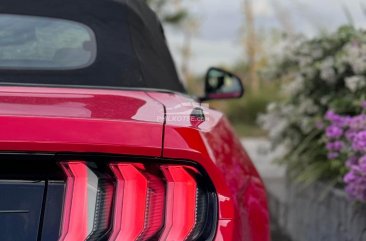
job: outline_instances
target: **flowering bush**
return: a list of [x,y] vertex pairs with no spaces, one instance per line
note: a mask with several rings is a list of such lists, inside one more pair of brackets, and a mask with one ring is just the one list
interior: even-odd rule
[[274,68],[273,76],[283,82],[284,92],[287,97],[284,101],[270,104],[267,108],[267,112],[259,117],[259,121],[263,128],[267,130],[273,146],[284,146],[287,151],[280,161],[288,166],[289,176],[301,181],[311,182],[319,179],[333,184],[346,185],[347,192],[355,199],[366,201],[366,193],[361,190],[360,186],[366,186],[366,136],[366,116],[361,114],[366,106],[365,100],[366,96],[366,32],[356,30],[352,27],[342,27],[337,32],[310,40],[299,38],[288,47],[279,62]]
[[[351,117],[338,115],[332,111],[328,111],[325,117],[327,124],[325,129],[326,137],[326,146],[328,153],[328,157],[329,161],[333,161],[337,159],[346,160],[346,166],[349,171],[344,177],[344,181],[346,185],[346,191],[352,199],[360,201],[366,202],[366,115],[364,110],[362,114]],[[362,106],[366,107],[366,101]]]

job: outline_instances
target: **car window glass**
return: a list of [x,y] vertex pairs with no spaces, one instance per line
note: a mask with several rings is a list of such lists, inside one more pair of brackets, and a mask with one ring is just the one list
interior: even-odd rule
[[41,70],[54,69],[58,70],[83,68],[88,66],[94,62],[96,55],[96,44],[95,37],[90,28],[80,23],[71,21],[44,17],[26,16],[6,14],[0,14],[0,69],[37,69]]

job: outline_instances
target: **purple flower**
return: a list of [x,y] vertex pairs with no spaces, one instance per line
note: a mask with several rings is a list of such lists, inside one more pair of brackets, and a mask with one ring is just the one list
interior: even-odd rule
[[345,144],[341,141],[334,141],[336,142],[331,142],[327,143],[326,148],[327,146],[328,151],[339,152],[343,149],[344,145]]
[[353,141],[356,136],[358,132],[354,130],[349,130],[347,131],[346,131],[345,135],[348,141],[353,142]]
[[328,153],[327,157],[329,160],[333,160],[339,157],[339,153],[335,152],[332,152]]
[[347,126],[351,118],[348,116],[343,116],[339,115],[332,111],[328,111],[325,116],[325,119],[329,120],[332,124],[338,127],[342,127]]
[[326,136],[331,139],[335,139],[339,138],[343,135],[343,131],[340,127],[333,125],[332,125],[326,128]]
[[328,121],[332,121],[336,118],[337,118],[338,115],[334,112],[334,111],[330,110],[326,112],[325,119],[330,120]]
[[[366,202],[366,114],[362,114],[352,117],[339,115],[332,111],[328,111],[325,116],[325,120],[330,122],[329,126],[325,129],[325,135],[327,139],[326,149],[329,151],[327,156],[330,161],[339,158],[343,158],[344,154],[348,155],[345,165],[350,170],[344,177],[344,181],[346,185],[345,190],[351,199],[363,202]],[[366,111],[366,101],[362,101],[361,105],[364,111]],[[340,156],[341,152],[343,156]]]
[[346,183],[346,189],[345,189],[350,198],[354,199],[355,200],[362,201],[362,202],[366,201],[366,173],[364,167],[356,165],[351,168],[350,172],[346,174],[344,178],[344,182]]
[[355,181],[356,180],[356,176],[355,176],[354,172],[350,171],[352,172],[347,173],[344,178],[344,182],[347,183],[351,183]]
[[361,130],[366,128],[366,115],[362,115],[364,114],[357,116],[356,116],[352,118],[349,122],[349,125],[351,129],[356,130]]
[[365,155],[361,157],[358,162],[359,164],[360,169],[366,177],[366,155]]
[[366,101],[362,101],[361,106],[365,111],[366,109]]
[[351,158],[350,156],[346,162],[346,165],[350,170],[353,166],[358,164],[358,158],[355,156],[351,156]]
[[362,131],[358,133],[357,133],[354,138],[352,145],[353,150],[358,151],[366,151],[366,131]]

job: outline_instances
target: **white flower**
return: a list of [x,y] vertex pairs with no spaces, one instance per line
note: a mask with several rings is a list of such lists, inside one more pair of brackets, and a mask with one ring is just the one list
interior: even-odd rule
[[348,63],[343,60],[345,59],[339,58],[336,59],[335,67],[337,70],[338,75],[343,75],[344,73],[347,69]]
[[335,71],[334,68],[329,68],[325,69],[322,69],[321,72],[321,79],[325,81],[327,84],[331,85],[336,83],[336,78],[337,76]]
[[320,103],[323,105],[327,105],[328,104],[330,100],[330,96],[324,96],[320,98]]
[[281,112],[284,116],[289,116],[293,115],[294,112],[297,108],[298,107],[291,104],[285,104],[287,105],[282,105]]
[[307,117],[303,118],[300,122],[300,127],[302,131],[302,132],[307,134],[311,131],[313,127],[312,123],[312,119],[310,118],[305,118]]
[[296,46],[299,50],[300,53],[304,55],[310,55],[312,52],[312,50],[309,45],[302,45],[304,46],[298,45],[300,46]]
[[313,59],[311,57],[305,56],[301,56],[300,58],[299,56],[299,60],[298,58],[300,68],[303,68],[313,63]]
[[353,70],[356,74],[361,74],[365,72],[366,70],[366,45],[352,42],[343,47],[346,55],[344,57],[344,61],[348,62],[351,66]]
[[300,71],[306,76],[307,79],[311,79],[314,78],[317,73],[316,69],[312,67],[308,67],[310,66],[304,68]]
[[362,88],[366,86],[366,80],[364,76],[353,76],[345,79],[345,84],[348,89],[353,93]]
[[365,72],[366,68],[366,59],[363,57],[359,57],[361,58],[358,58],[351,62],[352,67],[354,72],[357,74],[361,74]]
[[300,115],[304,115],[317,113],[319,109],[318,110],[318,105],[317,107],[312,99],[306,99],[302,101],[301,102],[301,103],[297,110]]
[[278,120],[278,122],[273,123],[270,129],[269,130],[269,137],[272,139],[278,139],[288,127],[289,123],[287,119],[280,119],[282,120]]
[[293,81],[287,85],[284,86],[284,89],[285,93],[286,93],[293,96],[294,95],[296,95],[302,91],[304,87],[304,82],[305,82],[304,78],[300,75],[297,75]]
[[258,120],[259,125],[263,128],[263,129],[268,131],[268,134],[271,140],[279,140],[288,127],[290,123],[289,124],[289,119],[285,112],[289,110],[286,110],[288,106],[284,105],[273,104],[269,107],[267,108],[272,110],[270,111],[269,111],[265,114],[263,114],[259,115]]
[[323,55],[323,49],[319,47],[318,48],[314,48],[312,51],[311,55],[314,59],[318,59],[322,57]]
[[267,112],[271,112],[276,110],[275,109],[277,108],[277,103],[273,102],[269,103],[271,104],[268,104],[267,108]]
[[320,69],[320,73],[321,77],[326,83],[331,85],[336,83],[336,76],[337,78],[336,72],[334,68],[335,62],[333,57],[328,57],[328,58],[324,60],[321,64]]

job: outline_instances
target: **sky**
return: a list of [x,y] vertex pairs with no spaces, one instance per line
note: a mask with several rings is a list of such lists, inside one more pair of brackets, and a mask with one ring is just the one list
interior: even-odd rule
[[[242,46],[241,37],[245,23],[243,12],[243,0],[183,0],[189,9],[200,22],[200,26],[198,31],[192,42],[193,55],[190,65],[192,72],[197,73],[203,73],[211,66],[217,66],[224,65],[229,66],[235,63],[239,60],[245,58],[245,51]],[[333,31],[338,27],[349,22],[349,18],[347,18],[345,12],[349,11],[352,16],[352,20],[355,26],[359,28],[366,28],[366,1],[358,0],[252,0],[255,17],[256,28],[259,33],[265,33],[269,32],[273,29],[283,29],[279,16],[286,16],[293,30],[297,33],[302,33],[310,37],[314,36],[322,30]],[[181,57],[179,52],[181,48],[183,40],[182,34],[174,29],[166,29],[168,41],[178,68],[179,66]]]

